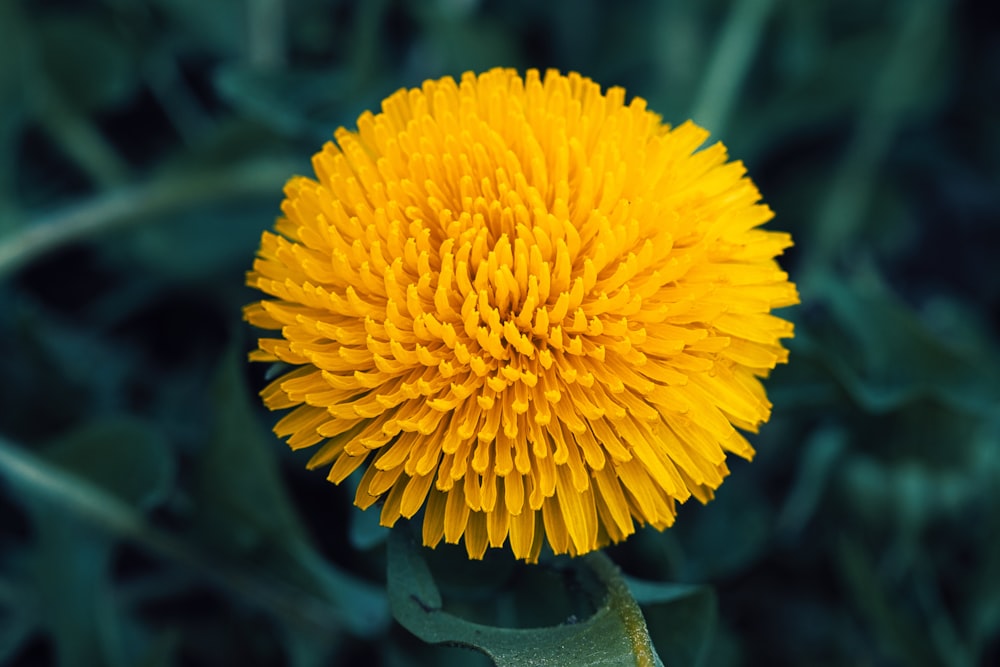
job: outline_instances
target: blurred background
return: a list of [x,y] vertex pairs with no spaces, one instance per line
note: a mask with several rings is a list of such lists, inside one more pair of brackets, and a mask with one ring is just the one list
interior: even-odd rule
[[[498,65],[574,70],[643,98],[672,125],[692,117],[742,161],[777,215],[770,227],[792,232],[796,244],[781,261],[802,290],[790,360],[767,384],[775,415],[752,441],[759,452],[752,465],[737,461],[714,503],[683,506],[675,529],[643,532],[608,553],[630,576],[705,585],[686,607],[646,617],[666,665],[1000,665],[1000,247],[1000,23],[997,3],[968,0],[702,0],[402,1],[240,0],[0,0],[0,555],[0,663],[14,665],[484,665],[483,656],[458,648],[426,647],[390,619],[385,600],[385,535],[373,517],[350,508],[351,490],[334,487],[269,432],[275,420],[255,399],[267,370],[243,362],[255,335],[241,320],[240,307],[257,296],[242,285],[262,231],[273,224],[288,175],[309,173],[309,158],[332,133],[400,87]],[[559,597],[563,575],[544,566],[532,570],[496,553],[483,564],[452,566],[454,610],[497,624],[510,616],[489,606],[504,593],[521,612]],[[565,621],[557,609],[535,624]]]

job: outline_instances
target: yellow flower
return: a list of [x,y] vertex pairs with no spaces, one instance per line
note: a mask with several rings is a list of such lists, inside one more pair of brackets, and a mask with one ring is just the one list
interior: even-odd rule
[[261,391],[269,409],[292,409],[274,428],[295,449],[318,446],[308,466],[329,468],[329,480],[337,484],[363,466],[355,503],[365,509],[382,499],[381,522],[388,526],[423,509],[423,541],[429,546],[462,540],[473,559],[508,540],[515,557],[535,562],[545,539],[554,552],[579,555],[633,534],[636,522],[662,529],[674,523],[676,504],[693,496],[706,503],[727,474],[727,452],[749,459],[754,451],[737,428],[753,432],[769,417],[770,407],[760,380],[788,356],[780,343],[793,327],[769,311],[798,302],[796,289],[773,259],[791,244],[790,235],[757,229],[772,216],[739,162],[729,162],[722,143],[698,151],[708,133],[688,121],[672,130],[637,97],[626,104],[622,88],[606,90],[577,73],[495,70],[426,82],[419,89],[401,90],[384,100],[381,113],[360,115],[357,133],[341,128],[312,160],[316,178],[294,177],[288,182],[276,234],[265,232],[248,283],[271,297],[246,307],[245,316],[256,327],[280,331],[280,338],[261,338],[252,359],[296,366]]

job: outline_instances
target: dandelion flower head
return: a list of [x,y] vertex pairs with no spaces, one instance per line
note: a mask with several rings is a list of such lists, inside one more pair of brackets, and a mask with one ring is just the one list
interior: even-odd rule
[[260,339],[252,360],[286,363],[286,372],[261,391],[268,408],[288,411],[274,429],[293,449],[316,448],[308,466],[325,468],[335,484],[362,470],[354,503],[365,509],[381,501],[381,523],[390,526],[423,510],[422,531],[426,546],[463,541],[472,559],[506,543],[518,559],[536,561],[545,540],[555,553],[578,555],[624,539],[644,523],[662,529],[674,523],[677,505],[692,496],[707,503],[728,473],[727,454],[750,459],[754,451],[740,431],[755,431],[771,414],[761,379],[788,356],[780,341],[792,335],[792,325],[770,311],[798,302],[796,289],[774,259],[792,243],[789,235],[758,228],[773,216],[739,162],[730,162],[721,142],[702,149],[708,133],[690,122],[672,128],[619,87],[605,90],[583,75],[495,70],[426,82],[419,88],[398,91],[383,102],[381,113],[362,113],[355,132],[341,128],[313,159],[314,176],[290,179],[274,233],[265,232],[248,282],[267,296],[244,310],[251,324],[280,334]]

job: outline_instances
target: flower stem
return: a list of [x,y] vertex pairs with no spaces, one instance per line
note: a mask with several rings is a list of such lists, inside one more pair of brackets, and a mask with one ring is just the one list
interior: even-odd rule
[[252,162],[224,171],[183,175],[119,189],[45,216],[0,240],[0,279],[48,251],[68,242],[95,235],[133,222],[211,202],[271,190],[278,183],[283,183],[295,167],[286,162]]
[[14,491],[33,495],[91,522],[113,536],[131,541],[154,554],[184,566],[219,586],[230,590],[281,618],[292,619],[320,633],[327,633],[344,625],[343,614],[326,601],[277,581],[267,579],[262,573],[252,572],[234,563],[215,562],[187,543],[150,525],[141,514],[123,501],[87,480],[52,465],[31,453],[0,438],[0,477],[6,478]]
[[35,81],[38,118],[41,126],[51,139],[87,176],[96,185],[104,189],[120,186],[128,180],[129,167],[113,146],[102,134],[90,119],[69,104],[49,85],[41,81]]
[[943,3],[933,0],[925,0],[906,5],[909,9],[883,64],[872,83],[869,97],[860,110],[854,134],[833,176],[830,188],[817,216],[816,235],[812,241],[804,246],[807,257],[800,263],[806,268],[801,280],[804,285],[817,273],[825,269],[848,241],[858,234],[879,179],[879,170],[895,138],[899,124],[914,96],[914,91],[923,84],[926,66],[932,62],[939,46],[937,26],[942,22]]
[[652,644],[644,618],[623,577],[620,570],[603,552],[597,551],[586,555],[584,559],[587,565],[607,589],[609,597],[608,603],[622,621],[638,667],[663,667],[659,657],[651,650]]
[[263,70],[274,70],[284,65],[286,53],[285,34],[285,18],[286,10],[283,0],[251,0],[248,4],[248,59],[254,67]]
[[713,55],[690,115],[691,119],[717,136],[724,135],[725,126],[762,36],[764,27],[775,5],[775,0],[739,0],[729,15],[712,50]]

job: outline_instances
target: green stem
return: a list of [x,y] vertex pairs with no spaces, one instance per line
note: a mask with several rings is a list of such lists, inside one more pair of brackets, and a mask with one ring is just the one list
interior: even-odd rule
[[145,82],[186,146],[196,146],[215,129],[214,125],[215,121],[199,101],[191,87],[185,80],[173,53],[163,53],[157,55],[150,63],[145,72]]
[[42,88],[38,95],[41,101],[38,116],[41,126],[54,142],[88,177],[96,185],[105,189],[119,186],[128,180],[129,166],[89,119],[85,117],[45,84],[36,83],[37,87]]
[[15,35],[14,43],[4,43],[4,53],[18,63],[27,113],[34,117],[43,132],[49,136],[56,148],[62,152],[95,184],[105,189],[122,184],[128,180],[129,167],[117,151],[105,138],[90,118],[54,86],[46,75],[35,30],[15,3],[2,3],[9,6],[0,12],[0,19],[8,26],[15,26],[4,35]]
[[855,132],[833,177],[829,191],[818,212],[815,238],[805,247],[806,261],[801,262],[805,269],[800,282],[804,284],[826,268],[847,242],[858,234],[879,179],[879,171],[891,146],[914,89],[922,84],[925,67],[932,62],[938,46],[936,25],[941,21],[942,3],[935,0],[925,0],[907,5],[910,9],[880,70],[875,78],[867,101],[860,110]]
[[652,644],[643,615],[619,569],[603,552],[597,551],[589,554],[584,557],[587,566],[591,568],[608,591],[610,608],[619,616],[622,621],[638,667],[653,667],[662,666],[658,656],[651,650]]
[[273,70],[283,65],[285,61],[285,9],[283,0],[250,0],[247,7],[248,15],[248,35],[249,61],[254,67],[264,70]]
[[706,70],[701,89],[692,108],[691,119],[717,136],[724,135],[726,123],[761,40],[764,27],[776,4],[775,0],[739,0],[731,12],[712,50],[713,56]]
[[281,618],[292,619],[318,632],[325,633],[344,625],[343,614],[326,601],[280,582],[266,579],[262,573],[253,572],[235,563],[214,562],[185,542],[148,524],[141,513],[89,481],[69,473],[0,438],[0,477],[5,477],[16,490],[31,494],[89,521],[116,537],[132,541],[152,553],[190,569],[219,586],[230,590]]
[[289,163],[258,163],[245,164],[231,169],[199,174],[189,174],[116,190],[41,218],[15,233],[0,240],[0,279],[35,258],[63,244],[100,233],[140,220],[158,216],[215,201],[276,190],[276,184],[283,183],[295,168]]

